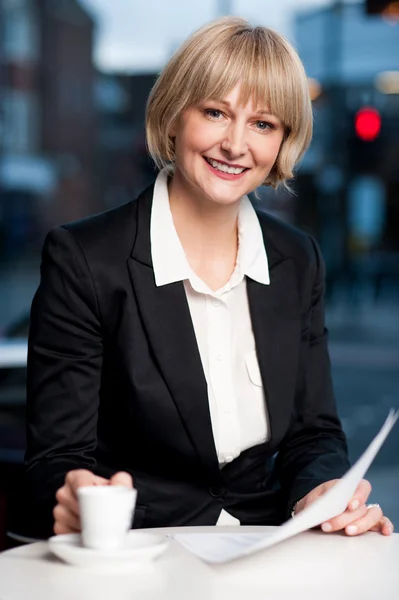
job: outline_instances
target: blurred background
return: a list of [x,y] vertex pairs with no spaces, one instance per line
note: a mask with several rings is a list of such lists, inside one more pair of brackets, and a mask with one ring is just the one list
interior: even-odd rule
[[[39,282],[40,252],[45,235],[51,227],[128,202],[156,177],[154,168],[146,154],[144,130],[145,101],[159,71],[180,43],[196,28],[218,16],[232,14],[278,30],[296,46],[307,71],[314,110],[315,136],[293,182],[295,196],[262,188],[257,206],[313,234],[320,243],[327,265],[327,316],[334,381],[339,411],[348,439],[351,459],[356,460],[383,423],[390,407],[399,407],[399,1],[269,0],[167,0],[79,0],[0,0],[0,550],[5,542],[6,516],[14,508],[10,495],[22,473],[24,438],[26,340],[31,300]],[[397,424],[367,475],[374,487],[371,500],[380,503],[399,530],[399,428]]]

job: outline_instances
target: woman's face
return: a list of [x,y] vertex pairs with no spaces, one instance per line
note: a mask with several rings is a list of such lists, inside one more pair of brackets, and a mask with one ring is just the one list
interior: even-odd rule
[[197,106],[191,107],[184,112],[172,133],[175,138],[175,165],[174,188],[200,200],[226,205],[235,203],[244,195],[261,185],[271,170],[277,158],[284,134],[284,127],[280,120],[267,112],[267,107],[256,108],[251,100],[244,108],[238,104],[240,88],[236,86],[222,101],[209,101]]

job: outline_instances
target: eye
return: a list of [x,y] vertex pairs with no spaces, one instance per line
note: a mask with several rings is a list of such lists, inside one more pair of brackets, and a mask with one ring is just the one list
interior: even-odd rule
[[216,109],[205,109],[204,112],[207,117],[214,120],[218,120],[223,114],[220,110]]
[[265,121],[257,121],[256,124],[256,126],[259,130],[264,131],[275,129],[275,125],[273,123]]

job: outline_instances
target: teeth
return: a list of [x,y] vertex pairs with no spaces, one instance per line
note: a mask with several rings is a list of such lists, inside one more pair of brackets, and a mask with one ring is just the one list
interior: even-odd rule
[[207,162],[213,166],[214,168],[223,172],[233,174],[237,174],[237,175],[241,173],[246,169],[242,168],[239,168],[229,167],[226,165],[215,160],[206,158]]

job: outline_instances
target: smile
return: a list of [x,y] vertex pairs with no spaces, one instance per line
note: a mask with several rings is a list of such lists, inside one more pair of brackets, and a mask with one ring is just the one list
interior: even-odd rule
[[205,161],[213,173],[218,176],[224,179],[234,180],[242,177],[242,176],[248,169],[244,167],[231,167],[226,164],[207,157],[203,157]]

